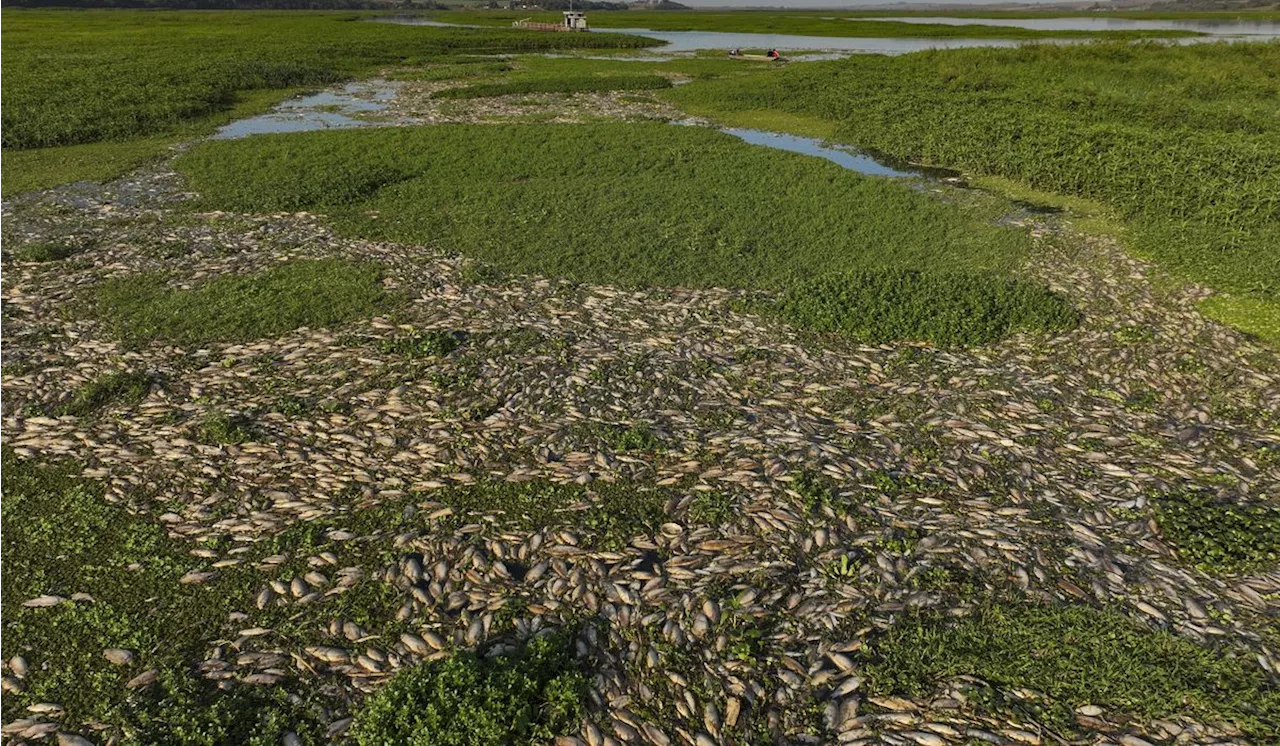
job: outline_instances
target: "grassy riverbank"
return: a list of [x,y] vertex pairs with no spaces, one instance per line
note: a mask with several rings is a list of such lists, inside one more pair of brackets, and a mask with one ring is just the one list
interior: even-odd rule
[[[1023,28],[979,25],[920,24],[861,19],[842,12],[714,11],[633,11],[592,13],[589,20],[593,28],[604,29],[626,28],[659,31],[701,31],[778,34],[812,36],[874,38],[987,38],[1018,39],[1107,37],[1115,39],[1162,38],[1197,36],[1197,32],[1179,31],[1130,31],[1098,32],[1067,30],[1043,31]],[[513,11],[482,11],[437,11],[430,13],[430,19],[450,23],[500,27],[525,18],[546,22],[559,22],[562,16],[557,12]]]
[[804,130],[907,159],[1005,177],[1040,190],[1097,200],[1130,222],[1130,246],[1181,276],[1279,308],[1280,296],[1280,129],[1273,111],[1280,80],[1280,43],[1199,45],[1185,47],[1112,45],[956,50],[893,57],[863,56],[687,85],[665,94],[685,109],[726,121]]
[[[78,179],[106,178],[131,169],[176,141],[204,134],[225,121],[230,111],[239,116],[268,107],[299,87],[326,85],[395,64],[415,64],[455,53],[492,53],[579,48],[637,48],[652,43],[634,36],[540,34],[510,30],[441,29],[361,22],[358,13],[264,12],[6,11],[3,67],[5,182],[6,193]],[[118,145],[70,149],[62,147],[104,142]]]
[[[989,341],[1015,329],[1048,330],[1071,326],[1072,317],[1061,300],[1050,293],[1009,292],[1004,278],[1024,261],[1029,239],[1022,230],[994,225],[1008,208],[1001,200],[966,197],[964,206],[942,202],[905,184],[863,177],[823,160],[760,148],[710,130],[661,124],[438,126],[434,128],[275,136],[203,144],[177,162],[209,208],[248,211],[323,211],[348,235],[434,246],[472,256],[510,272],[542,274],[610,285],[752,288],[789,291],[783,316],[802,326],[872,340],[925,338],[950,345]],[[827,284],[817,293],[804,282],[856,270],[864,271],[852,285],[870,294],[861,305]],[[878,275],[885,270],[928,270],[937,276],[930,282],[903,281],[901,274]],[[928,312],[934,302],[954,304],[957,323],[940,323],[945,314]],[[981,323],[960,323],[965,316],[981,317]]]
[[[727,60],[723,53],[631,61],[582,52],[507,54],[512,43],[567,44],[610,36],[385,28],[330,14],[41,13],[58,39],[43,46],[21,23],[16,68],[48,79],[14,79],[16,132],[58,132],[60,114],[90,117],[80,144],[5,151],[2,410],[3,738],[64,746],[413,746],[664,744],[1058,744],[1275,743],[1280,736],[1280,352],[1197,313],[1200,296],[1126,253],[1132,246],[1238,294],[1211,298],[1238,316],[1273,303],[1276,60],[1274,47],[1174,49],[1114,45],[784,64]],[[976,171],[970,179],[866,177],[822,159],[749,144],[709,126],[674,126],[690,114],[855,143]],[[210,127],[331,79],[378,74],[394,84],[349,88],[380,106],[321,106],[307,113],[350,113],[360,128],[206,141]],[[112,32],[129,64],[74,71],[77,28],[101,61],[101,19],[133,19],[133,35]],[[8,196],[10,188],[117,174],[180,142],[183,152],[111,182]],[[238,89],[239,63],[286,87]],[[192,52],[206,17],[217,48]],[[67,69],[43,71],[31,60],[42,48]]]

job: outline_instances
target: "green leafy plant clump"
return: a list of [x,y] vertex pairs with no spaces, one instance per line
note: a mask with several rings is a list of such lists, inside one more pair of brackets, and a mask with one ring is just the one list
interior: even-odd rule
[[1280,734],[1280,687],[1249,655],[1217,651],[1167,633],[1140,626],[1121,614],[1080,605],[1001,601],[992,599],[976,607],[970,615],[955,619],[936,612],[911,613],[898,620],[862,652],[869,690],[920,695],[956,676],[974,676],[994,686],[1030,689],[1048,696],[1052,703],[1030,702],[1031,714],[1070,728],[1073,708],[1091,703],[1147,720],[1181,714],[1232,722],[1254,736],[1269,739]]
[[466,337],[465,333],[435,330],[427,330],[398,336],[382,341],[379,346],[383,352],[413,359],[446,356],[465,342]]
[[559,526],[581,532],[584,545],[608,549],[625,547],[636,536],[653,534],[666,518],[665,506],[672,494],[667,490],[647,487],[627,481],[594,483],[589,486],[538,481],[524,482],[480,482],[431,493],[430,497],[454,508],[457,521],[472,522],[480,515],[492,516],[506,524],[528,529]]
[[105,320],[128,343],[139,344],[161,339],[187,345],[221,341],[244,341],[280,334],[301,327],[328,327],[393,308],[400,300],[381,286],[381,268],[373,263],[327,259],[289,261],[254,275],[213,279],[186,289],[172,287],[157,275],[142,275],[110,280],[100,286],[91,311]]
[[13,253],[13,257],[19,261],[42,263],[60,261],[75,255],[82,250],[77,247],[61,243],[38,242],[25,245]]
[[94,413],[115,402],[121,402],[127,405],[134,405],[142,401],[150,390],[153,380],[152,376],[146,373],[137,371],[114,371],[94,379],[77,388],[72,397],[56,408],[56,414],[63,415],[84,416]]
[[568,93],[631,90],[651,90],[671,87],[670,81],[665,77],[658,75],[584,75],[526,79],[503,82],[483,83],[437,91],[430,97],[440,99],[467,99],[531,93]]
[[464,652],[406,669],[384,685],[363,705],[352,725],[352,734],[358,746],[473,746],[477,744],[496,746],[547,743],[556,737],[578,730],[588,683],[585,673],[573,656],[572,643],[563,632],[534,638],[516,651],[495,657],[480,657]]
[[[57,703],[65,710],[58,718],[61,730],[88,734],[93,741],[138,746],[163,743],[178,746],[215,746],[222,744],[277,746],[291,730],[306,744],[319,744],[319,716],[305,699],[292,696],[285,687],[236,687],[224,691],[194,670],[211,638],[234,631],[226,628],[228,614],[251,593],[249,585],[231,569],[207,584],[182,584],[179,578],[200,565],[189,555],[189,547],[174,545],[161,525],[106,501],[100,483],[78,477],[78,467],[68,462],[48,464],[22,459],[5,448],[2,467],[3,576],[3,608],[6,656],[23,655],[30,668],[21,691],[5,689],[4,711],[20,711],[38,703]],[[66,597],[87,592],[93,600],[66,601],[50,608],[28,608],[22,602],[42,594]],[[123,664],[110,663],[102,653],[107,647],[131,651],[133,659]],[[156,670],[155,682],[130,690],[125,683],[148,670]]]
[[973,345],[995,341],[1014,331],[1048,332],[1069,329],[1077,323],[1078,315],[1064,299],[1039,285],[986,273],[937,272],[932,274],[913,270],[865,270],[828,275],[803,283],[787,292],[777,304],[763,306],[765,311],[798,326],[822,332],[835,333],[871,343],[908,339],[927,340],[943,346]]
[[1158,498],[1154,503],[1156,520],[1165,539],[1174,546],[1180,556],[1206,571],[1226,573],[1243,573],[1270,570],[1280,566],[1280,507],[1265,500],[1242,503],[1216,499],[1211,494],[1203,492],[1182,492]]

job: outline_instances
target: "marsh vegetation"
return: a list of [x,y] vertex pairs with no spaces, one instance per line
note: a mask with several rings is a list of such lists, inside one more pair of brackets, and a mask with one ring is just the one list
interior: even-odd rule
[[[5,738],[103,744],[515,744],[857,742],[1273,742],[1280,734],[1277,567],[1280,562],[1280,359],[1272,345],[1208,320],[1195,309],[1205,299],[1246,331],[1266,330],[1277,300],[1276,44],[1173,46],[1138,43],[959,51],[775,65],[709,55],[641,56],[642,37],[357,23],[360,14],[6,12],[4,289],[3,607]],[[358,129],[206,140],[216,123],[264,110],[296,91],[374,75],[395,85]],[[963,172],[883,179],[716,131],[724,123],[797,133]],[[790,14],[616,13],[602,23],[644,15],[655,26],[726,29],[778,22],[792,33],[987,34],[996,32]]]

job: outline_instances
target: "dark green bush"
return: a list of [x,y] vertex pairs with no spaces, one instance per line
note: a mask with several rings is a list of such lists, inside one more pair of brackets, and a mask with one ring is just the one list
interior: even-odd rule
[[1232,573],[1270,570],[1280,566],[1280,506],[1263,502],[1242,503],[1216,499],[1206,492],[1185,492],[1160,497],[1154,503],[1157,522],[1164,538],[1175,547],[1180,556],[1207,571]]
[[43,263],[62,260],[79,253],[80,249],[76,247],[57,243],[40,242],[25,245],[14,253],[14,257],[20,261]]
[[411,359],[445,356],[462,344],[465,339],[465,334],[458,332],[427,330],[394,337],[383,341],[379,346],[383,352],[402,356]]
[[444,659],[424,663],[402,671],[367,700],[355,718],[351,731],[358,746],[510,746],[551,742],[554,737],[576,731],[582,718],[588,678],[574,659],[571,640],[564,633],[535,638],[516,652],[491,658],[461,652]]
[[133,371],[114,371],[84,384],[76,390],[72,398],[59,406],[55,411],[60,415],[84,416],[93,413],[114,402],[121,401],[127,404],[136,404],[144,398],[150,389],[152,377],[146,373]]
[[943,346],[979,344],[994,341],[1014,331],[1056,331],[1071,328],[1077,321],[1077,314],[1062,298],[1039,285],[986,273],[930,272],[885,269],[830,274],[802,283],[787,292],[778,303],[764,306],[765,311],[798,326],[822,332],[830,332],[873,343],[898,340],[927,340]]

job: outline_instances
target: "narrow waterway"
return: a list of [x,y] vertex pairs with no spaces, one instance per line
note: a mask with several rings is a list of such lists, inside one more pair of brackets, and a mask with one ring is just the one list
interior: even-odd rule
[[[399,84],[382,79],[348,83],[339,89],[298,96],[283,102],[267,113],[235,121],[218,130],[211,139],[233,139],[257,135],[414,124],[410,119],[360,119],[358,115],[384,112],[396,95]],[[723,132],[755,145],[822,158],[862,174],[890,178],[926,178],[938,180],[955,180],[959,174],[941,169],[933,169],[871,155],[846,146],[832,145],[818,139],[744,128],[717,128]],[[677,120],[671,124],[685,126],[714,126],[698,120]]]
[[851,21],[875,20],[917,24],[960,26],[979,25],[1018,28],[1045,31],[1074,30],[1083,31],[1127,31],[1150,30],[1190,31],[1221,37],[1251,36],[1266,39],[1280,38],[1280,22],[1259,20],[1177,19],[1147,19],[1113,18],[1101,16],[1044,18],[982,18],[935,16],[903,16],[905,17],[846,18]]

